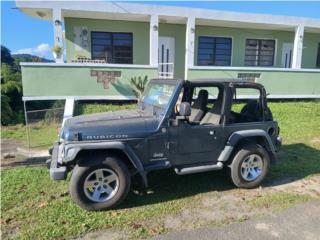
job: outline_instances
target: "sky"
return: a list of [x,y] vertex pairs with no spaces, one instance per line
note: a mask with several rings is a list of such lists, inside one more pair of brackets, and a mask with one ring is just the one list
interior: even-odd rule
[[[16,10],[14,1],[1,1],[1,44],[10,49],[12,53],[27,53],[52,59],[51,49],[53,44],[53,27],[51,22],[30,17],[26,15],[17,9]],[[310,2],[304,1],[245,1],[204,1],[150,1],[146,2],[138,1],[134,1],[139,3],[188,7],[211,9],[230,11],[254,13],[260,13],[277,15],[296,16],[320,19],[320,1],[314,1]]]

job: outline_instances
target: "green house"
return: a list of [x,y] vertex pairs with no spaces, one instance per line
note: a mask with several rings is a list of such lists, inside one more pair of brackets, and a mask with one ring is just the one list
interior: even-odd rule
[[75,100],[91,99],[122,100],[135,99],[130,83],[132,77],[195,79],[202,78],[237,78],[262,83],[266,88],[270,98],[320,98],[320,21],[314,19],[220,11],[201,9],[137,4],[121,2],[117,3],[104,1],[47,1],[16,1],[16,6],[27,15],[52,22],[54,43],[63,49],[61,54],[56,54],[56,63],[22,63],[23,92],[24,100],[70,99],[71,106]]

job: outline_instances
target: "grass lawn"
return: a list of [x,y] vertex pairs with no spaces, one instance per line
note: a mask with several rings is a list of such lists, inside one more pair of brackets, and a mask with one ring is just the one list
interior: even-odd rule
[[[30,239],[65,238],[77,237],[84,233],[100,229],[107,229],[111,231],[118,231],[133,239],[144,238],[170,231],[166,226],[165,220],[168,216],[185,213],[186,209],[192,210],[208,198],[220,198],[229,193],[242,194],[242,190],[235,189],[222,172],[214,172],[182,176],[177,176],[171,171],[163,171],[151,173],[149,178],[151,188],[145,193],[140,193],[137,181],[134,181],[133,188],[125,202],[116,210],[101,212],[86,212],[73,203],[68,194],[68,181],[54,182],[49,179],[48,171],[41,167],[20,167],[1,171],[2,189],[2,207],[1,228],[4,238]],[[320,102],[286,102],[268,104],[280,126],[284,145],[280,154],[280,162],[270,170],[269,179],[279,179],[289,177],[293,177],[298,179],[307,178],[320,172]],[[285,208],[297,203],[309,200],[308,196],[280,192],[278,193],[265,193],[261,196],[252,198],[248,203],[251,208],[280,209]],[[22,139],[25,133],[25,129],[18,125],[14,130],[7,128],[2,128],[2,137]],[[42,135],[51,140],[54,134],[46,130]],[[242,217],[226,221],[231,222],[244,220]],[[93,112],[87,108],[86,112]],[[197,227],[196,223],[190,227]]]
[[[30,147],[36,147],[45,148],[50,146],[53,142],[57,141],[58,137],[58,129],[60,126],[60,124],[48,124],[44,122],[40,122],[35,124],[30,125],[29,131],[30,143]],[[112,105],[110,104],[77,104],[75,110],[75,116],[86,114],[101,112],[114,111],[118,110],[131,109],[135,107],[135,104]],[[27,148],[28,145],[27,140],[27,130],[25,125],[19,124],[20,125],[8,126],[3,126],[1,132],[1,138],[7,138],[21,140],[25,142],[24,144]]]
[[[48,124],[40,122],[36,124],[30,125],[29,132],[30,142],[30,146],[33,147],[46,148],[58,139],[58,129],[60,126],[60,124]],[[18,125],[2,127],[1,133],[1,137],[3,138],[20,140],[24,142],[24,146],[28,148],[27,137],[27,130],[25,125],[20,124]]]

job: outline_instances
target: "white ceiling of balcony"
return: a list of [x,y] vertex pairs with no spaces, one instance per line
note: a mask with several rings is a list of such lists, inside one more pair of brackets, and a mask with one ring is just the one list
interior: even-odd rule
[[187,18],[185,17],[168,16],[161,15],[163,16],[159,16],[159,22],[161,23],[178,24],[186,24],[187,20]]
[[46,20],[51,20],[52,18],[52,9],[38,8],[17,8],[19,9],[24,13],[29,16]]

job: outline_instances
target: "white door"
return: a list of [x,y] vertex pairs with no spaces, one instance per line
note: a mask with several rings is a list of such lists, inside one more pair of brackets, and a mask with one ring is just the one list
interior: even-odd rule
[[282,54],[282,61],[281,61],[283,69],[284,68],[291,68],[292,60],[293,47],[293,43],[283,43]]
[[161,37],[160,35],[159,40],[159,77],[162,78],[173,78],[174,76],[174,68],[175,48],[175,41],[174,37]]

